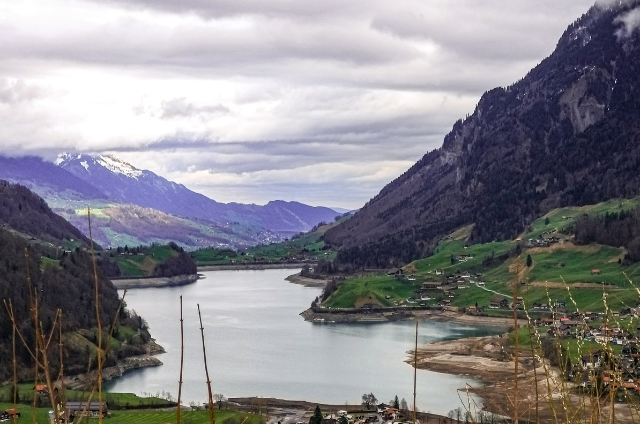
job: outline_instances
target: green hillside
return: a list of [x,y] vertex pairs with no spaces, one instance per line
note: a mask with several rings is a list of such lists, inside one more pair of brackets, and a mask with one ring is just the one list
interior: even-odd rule
[[[597,215],[634,209],[640,205],[640,197],[629,200],[612,200],[596,205],[555,209],[536,221],[516,240],[466,246],[466,240],[471,231],[470,226],[461,229],[441,240],[430,257],[417,260],[403,267],[403,275],[388,275],[384,274],[360,276],[346,280],[323,304],[330,308],[351,308],[369,304],[388,306],[433,306],[450,302],[451,306],[464,307],[474,306],[485,307],[487,314],[502,315],[500,308],[489,308],[492,299],[499,295],[512,302],[515,281],[517,281],[518,297],[523,297],[526,305],[565,303],[568,309],[575,309],[574,302],[581,311],[601,311],[605,308],[603,294],[610,309],[617,310],[638,305],[639,297],[636,287],[640,285],[640,263],[628,263],[624,261],[625,249],[594,244],[575,245],[569,230],[577,218],[585,214]],[[421,290],[425,282],[443,283],[447,277],[460,283],[449,285],[450,289]],[[527,266],[527,256],[531,256],[531,266]],[[540,242],[540,237],[545,237],[545,242]]]
[[110,277],[123,277],[128,278],[162,276],[167,277],[184,274],[193,274],[197,272],[196,266],[190,255],[174,243],[170,243],[166,245],[141,246],[129,249],[128,247],[122,248],[112,249],[102,252],[100,258],[103,264],[107,264],[111,266],[102,266]]
[[198,265],[225,265],[243,263],[276,263],[296,261],[324,259],[330,261],[335,259],[336,252],[325,248],[323,237],[326,231],[349,218],[348,216],[330,224],[322,225],[307,233],[296,236],[282,242],[252,247],[237,252],[230,249],[202,249],[192,252],[191,255]]

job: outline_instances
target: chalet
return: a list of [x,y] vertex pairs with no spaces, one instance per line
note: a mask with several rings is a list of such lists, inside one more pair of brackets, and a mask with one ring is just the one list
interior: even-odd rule
[[601,353],[600,350],[592,350],[589,355],[581,355],[581,360],[583,368],[588,368],[592,369],[600,366]]
[[394,420],[398,417],[399,413],[399,411],[398,409],[389,407],[384,411],[383,416],[388,420]]
[[591,271],[591,275],[600,275],[600,273],[601,273],[599,269],[592,269]]
[[493,308],[508,308],[509,304],[508,300],[504,297],[495,295],[497,296],[493,296],[490,302],[490,307]]
[[382,403],[378,405],[377,406],[377,412],[380,414],[384,413],[385,410],[390,407],[389,405]]
[[401,275],[403,274],[403,270],[399,268],[393,268],[387,272],[387,275]]
[[436,269],[435,272],[436,275],[443,275],[444,273],[444,271],[440,269]]
[[4,411],[4,415],[5,415],[10,418],[13,417],[20,417],[21,414],[17,408],[9,408]]
[[441,285],[441,283],[439,282],[424,282],[422,286],[423,289],[427,290],[434,289],[438,289]]
[[92,401],[87,406],[87,402],[79,402],[75,401],[73,402],[66,402],[66,410],[68,417],[73,418],[83,416],[87,416],[95,418],[100,416],[100,410],[102,410],[102,417],[108,417],[108,406],[106,402],[101,403],[96,401]]

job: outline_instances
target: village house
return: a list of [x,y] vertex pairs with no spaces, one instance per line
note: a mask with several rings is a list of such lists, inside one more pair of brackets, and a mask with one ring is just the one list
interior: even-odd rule
[[496,308],[507,308],[509,307],[509,303],[507,299],[502,296],[496,295],[494,296],[493,296],[490,302],[490,307],[495,309]]

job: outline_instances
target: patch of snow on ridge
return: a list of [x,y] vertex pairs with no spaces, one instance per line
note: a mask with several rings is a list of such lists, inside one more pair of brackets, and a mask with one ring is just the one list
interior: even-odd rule
[[136,179],[144,172],[138,169],[127,163],[119,159],[112,156],[104,156],[100,155],[96,160],[98,163],[112,172],[122,174],[128,177]]
[[86,171],[87,169],[87,172],[89,167],[87,162],[85,161],[83,161],[79,163],[85,168]]
[[[68,153],[64,152],[60,154],[59,154],[54,162],[55,165],[60,166],[62,163],[70,161],[73,159],[73,155],[72,155]],[[78,159],[80,158],[79,156]]]

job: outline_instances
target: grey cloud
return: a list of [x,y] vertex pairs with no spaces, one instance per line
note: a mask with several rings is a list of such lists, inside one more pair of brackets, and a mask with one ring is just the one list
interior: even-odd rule
[[6,78],[0,80],[0,103],[12,105],[33,100],[39,97],[43,94],[43,90],[39,87],[27,83],[23,80],[17,80],[13,81]]
[[[534,8],[521,7],[518,2],[510,3],[506,6],[492,2],[494,7],[473,7],[469,5],[451,6],[453,16],[443,16],[437,13],[430,13],[427,7],[419,13],[408,10],[398,10],[376,15],[371,22],[372,28],[404,39],[419,39],[432,41],[444,49],[469,58],[485,61],[489,60],[498,61],[533,60],[549,54],[559,37],[568,17],[559,13],[557,2],[542,1]],[[582,13],[588,2],[577,3]],[[558,32],[541,30],[544,28],[556,28]]]
[[615,19],[614,23],[620,23],[623,25],[616,31],[616,35],[619,41],[620,40],[630,37],[634,32],[640,28],[640,7],[636,7],[628,12],[622,14]]
[[169,119],[185,117],[191,117],[196,116],[209,119],[213,117],[225,115],[231,112],[230,110],[221,104],[213,105],[197,106],[192,103],[187,101],[185,97],[163,101],[161,105],[161,110],[160,119]]
[[196,14],[207,19],[243,15],[261,15],[274,17],[293,16],[314,18],[340,15],[350,11],[354,13],[361,12],[365,5],[357,1],[326,0],[313,2],[294,0],[276,0],[272,1],[256,0],[218,0],[214,1],[202,0],[183,0],[179,1],[167,0],[92,0],[99,3],[116,5],[129,8],[148,10],[154,10],[180,14]]

